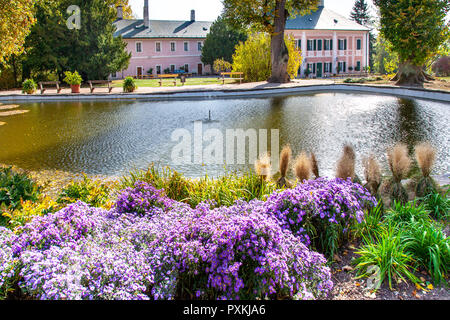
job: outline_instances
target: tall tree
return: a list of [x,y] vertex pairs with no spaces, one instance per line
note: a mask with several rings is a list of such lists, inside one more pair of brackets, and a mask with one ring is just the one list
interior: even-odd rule
[[[352,11],[350,14],[350,19],[356,22],[361,25],[371,28],[373,27],[373,20],[371,15],[369,11],[369,6],[365,0],[356,0],[353,7]],[[369,52],[374,53],[376,38],[371,30],[369,33]],[[369,58],[369,65],[373,71],[374,65],[374,55],[370,53]]]
[[17,0],[13,1],[9,0],[0,0],[0,64],[3,64],[7,58],[14,54],[20,54],[23,50],[23,45],[26,37],[29,33],[31,28],[35,22],[34,16],[33,14],[35,1],[27,0]]
[[224,16],[231,24],[239,28],[244,28],[251,27],[257,30],[269,33],[271,37],[271,76],[267,81],[275,83],[285,83],[290,81],[287,69],[289,58],[289,52],[284,40],[285,27],[288,18],[298,15],[303,15],[308,14],[313,10],[317,9],[318,0],[222,0],[224,7]]
[[[24,79],[32,73],[41,73],[55,72],[61,80],[64,72],[77,70],[84,79],[104,79],[110,74],[122,70],[128,66],[130,55],[126,50],[126,44],[121,37],[114,37],[115,28],[113,23],[116,19],[115,0],[55,0],[37,5],[36,15],[38,22],[32,29],[31,34],[27,37],[26,44],[27,54],[24,59],[23,64]],[[66,10],[71,5],[79,5],[81,12],[81,28],[69,30],[65,22],[69,17]]]
[[445,23],[445,18],[450,9],[450,2],[445,0],[374,0],[380,11],[380,33],[391,43],[393,51],[397,52],[399,59],[399,69],[394,79],[398,85],[421,85],[427,80],[431,79],[423,70],[424,64],[450,36],[449,25]]
[[222,59],[231,63],[233,54],[234,54],[236,45],[247,40],[247,36],[245,32],[233,28],[228,24],[224,18],[220,16],[212,25],[203,45],[201,59],[204,64],[212,66],[217,59]]

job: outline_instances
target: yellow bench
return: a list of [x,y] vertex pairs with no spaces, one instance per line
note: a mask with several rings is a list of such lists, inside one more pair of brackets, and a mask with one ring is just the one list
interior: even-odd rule
[[[222,84],[225,84],[225,80],[228,79],[235,80],[239,80],[240,82],[240,84],[242,84],[242,80],[244,80],[243,75],[245,73],[241,72],[223,72],[221,73],[222,79]],[[234,75],[238,75],[240,77],[238,78],[233,78]],[[229,76],[229,78],[225,78],[225,76]],[[219,79],[220,81],[220,78]]]
[[178,78],[178,74],[166,74],[164,75],[158,75],[159,83],[160,86],[162,86],[162,83],[163,79],[173,79],[174,86],[176,86],[176,79]]

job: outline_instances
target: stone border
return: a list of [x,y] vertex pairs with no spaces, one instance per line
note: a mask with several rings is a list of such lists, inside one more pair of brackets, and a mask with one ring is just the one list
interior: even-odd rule
[[307,94],[322,92],[355,92],[397,96],[409,98],[415,98],[431,100],[450,103],[450,92],[446,91],[404,87],[398,87],[377,85],[339,84],[327,84],[323,85],[312,85],[271,88],[232,89],[204,90],[196,90],[198,89],[180,91],[157,93],[127,93],[105,94],[61,94],[37,95],[26,95],[16,94],[0,96],[0,102],[37,102],[60,101],[78,101],[101,100],[120,100],[124,99],[128,100],[133,99],[156,101],[179,100],[231,99],[244,98],[261,98],[273,96],[277,96]]

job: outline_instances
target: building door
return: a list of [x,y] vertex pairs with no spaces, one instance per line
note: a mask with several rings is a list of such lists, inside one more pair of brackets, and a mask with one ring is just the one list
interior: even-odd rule
[[143,72],[143,68],[141,67],[137,67],[137,78],[140,78],[138,79],[142,78]]
[[203,65],[202,64],[198,64],[198,75],[202,75],[203,71]]
[[319,79],[320,78],[323,76],[322,70],[323,70],[322,68],[323,64],[319,62],[318,64],[317,62],[317,70],[316,75]]

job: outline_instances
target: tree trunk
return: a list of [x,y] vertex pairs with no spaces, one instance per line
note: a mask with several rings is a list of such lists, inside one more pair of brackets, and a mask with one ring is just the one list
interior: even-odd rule
[[286,0],[277,0],[276,5],[275,17],[274,22],[274,28],[273,32],[271,36],[271,58],[272,70],[270,79],[268,81],[272,83],[285,83],[290,82],[290,78],[287,72],[287,68],[289,60],[289,54],[288,49],[285,43],[284,38],[285,26],[287,18],[287,14],[285,8]]
[[417,86],[423,86],[423,82],[428,82],[428,80],[433,80],[433,78],[424,71],[422,67],[414,65],[408,62],[404,62],[399,64],[399,69],[396,75],[391,81],[396,81],[396,85]]

